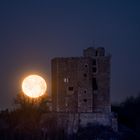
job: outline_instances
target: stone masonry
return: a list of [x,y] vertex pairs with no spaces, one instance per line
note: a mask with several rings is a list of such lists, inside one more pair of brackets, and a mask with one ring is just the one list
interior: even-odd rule
[[62,116],[66,116],[68,117],[64,117],[69,120],[69,122],[73,120],[73,119],[72,115],[76,117],[77,123],[74,124],[76,124],[84,126],[89,123],[100,123],[104,125],[112,125],[111,105],[110,100],[110,63],[111,57],[110,55],[106,55],[105,50],[105,49],[101,47],[97,48],[89,47],[83,51],[83,55],[82,57],[54,58],[51,63],[52,65],[52,99],[53,111],[58,113],[61,114],[66,114]]

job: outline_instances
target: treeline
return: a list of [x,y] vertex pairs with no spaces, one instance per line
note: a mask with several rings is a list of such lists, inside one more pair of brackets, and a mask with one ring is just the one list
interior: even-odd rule
[[27,139],[34,140],[42,140],[44,137],[42,130],[41,118],[44,113],[49,112],[48,106],[47,104],[48,102],[45,97],[37,100],[32,100],[28,98],[23,96],[22,94],[18,94],[16,98],[14,100],[14,104],[16,108],[10,111],[6,110],[0,111],[0,140],[29,140]]
[[[121,140],[129,140],[133,139],[138,140],[140,139],[140,95],[136,97],[130,97],[121,103],[116,105],[112,105],[112,111],[116,113],[118,116],[118,125],[119,130],[118,132],[114,132],[113,130],[108,127],[106,127],[98,125],[95,126],[91,125],[87,126],[87,128],[81,128],[79,129],[77,134],[69,137],[60,129],[57,129],[56,122],[56,115],[50,112],[49,114],[49,110],[47,104],[46,106],[46,101],[41,101],[38,105],[38,106],[31,104],[34,102],[26,102],[22,99],[18,98],[20,97],[16,98],[16,103],[19,107],[12,111],[5,110],[0,112],[0,139],[3,140],[41,140],[45,139],[56,140],[67,140],[65,139],[72,140],[83,140],[87,139],[88,140],[99,139],[110,140],[108,139]],[[47,112],[48,114],[44,116]]]
[[121,103],[116,105],[112,105],[112,111],[117,113],[118,115],[118,124],[120,125],[124,125],[133,130],[138,134],[140,134],[140,94],[136,97],[132,97],[132,96],[127,98],[126,100]]

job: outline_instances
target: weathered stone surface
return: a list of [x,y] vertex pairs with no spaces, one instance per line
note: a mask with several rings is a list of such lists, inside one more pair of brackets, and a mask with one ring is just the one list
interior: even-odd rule
[[106,56],[104,48],[89,48],[84,50],[84,56],[82,57],[57,58],[52,59],[52,89],[53,109],[54,111],[63,112],[93,112],[97,111],[104,112],[110,112],[110,60],[110,56]]
[[[66,113],[70,114],[64,118],[67,118],[69,122],[71,122],[74,114],[77,121],[76,124],[82,125],[83,126],[89,123],[101,123],[105,125],[112,125],[111,113],[110,92],[110,59],[111,59],[110,55],[106,55],[105,53],[105,49],[101,47],[97,48],[93,48],[92,47],[85,49],[83,52],[83,57],[78,57],[58,58],[54,58],[51,63],[52,65],[52,97],[53,111],[55,112],[67,114]],[[68,128],[72,125],[70,124],[69,123]],[[70,116],[71,113],[71,118]]]

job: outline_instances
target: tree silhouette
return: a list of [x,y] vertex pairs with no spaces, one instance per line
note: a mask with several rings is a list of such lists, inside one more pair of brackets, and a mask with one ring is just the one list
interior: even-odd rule
[[112,111],[116,112],[118,115],[118,119],[119,123],[123,124],[134,130],[139,133],[140,133],[140,94],[136,97],[132,97],[132,96],[127,98],[125,101],[120,104],[116,105],[112,105]]

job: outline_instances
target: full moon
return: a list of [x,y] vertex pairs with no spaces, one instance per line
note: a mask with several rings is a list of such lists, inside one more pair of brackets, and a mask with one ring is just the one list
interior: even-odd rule
[[32,98],[36,98],[42,96],[44,94],[45,94],[47,87],[47,85],[45,81],[41,76],[37,75],[30,75],[28,76],[23,80],[22,85],[22,89],[24,93],[28,96]]

